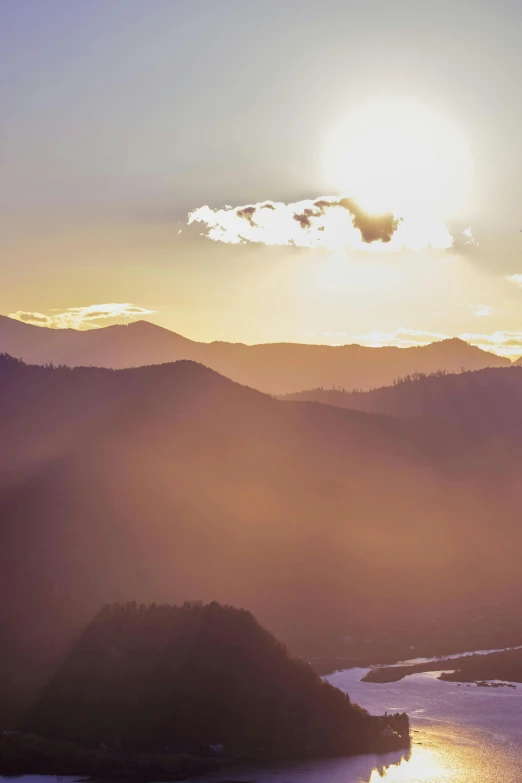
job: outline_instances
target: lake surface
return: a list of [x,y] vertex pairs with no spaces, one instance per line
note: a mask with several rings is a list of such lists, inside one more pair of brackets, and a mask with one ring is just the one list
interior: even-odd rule
[[[195,779],[199,783],[217,783],[223,781],[237,781],[261,783],[522,783],[522,687],[492,689],[440,681],[437,672],[416,674],[395,683],[364,683],[360,681],[368,669],[351,669],[330,675],[326,680],[350,694],[351,698],[373,713],[406,711],[411,717],[413,743],[411,753],[407,756],[400,753],[362,756],[352,758],[227,770],[213,775]],[[24,776],[17,779],[21,783],[54,783],[56,779],[37,776]],[[0,783],[12,783],[13,779],[0,778]]]

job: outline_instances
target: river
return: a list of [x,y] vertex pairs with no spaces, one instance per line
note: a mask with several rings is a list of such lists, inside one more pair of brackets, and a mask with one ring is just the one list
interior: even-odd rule
[[258,783],[412,783],[522,783],[522,684],[515,688],[485,688],[437,680],[438,672],[415,674],[395,683],[384,684],[360,682],[367,670],[358,668],[335,673],[324,679],[349,694],[352,699],[373,713],[405,711],[410,715],[413,741],[411,752],[407,757],[400,754],[379,755],[259,768],[247,768],[204,778],[204,783],[216,783],[220,781],[254,781]]

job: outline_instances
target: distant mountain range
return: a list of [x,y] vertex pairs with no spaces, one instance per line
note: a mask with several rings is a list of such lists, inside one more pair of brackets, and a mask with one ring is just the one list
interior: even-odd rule
[[518,363],[508,368],[492,368],[457,374],[439,373],[406,377],[393,385],[362,392],[351,392],[322,388],[289,395],[283,399],[297,401],[313,401],[355,410],[401,417],[436,417],[447,422],[466,427],[475,432],[520,436],[522,432],[522,366]]
[[[33,669],[46,663],[40,659],[70,627],[69,595],[77,602],[79,619],[109,601],[177,602],[201,598],[247,607],[296,650],[320,655],[343,636],[373,640],[371,646],[426,639],[483,648],[492,622],[497,622],[499,602],[514,612],[520,604],[519,553],[522,537],[519,521],[522,498],[520,451],[474,427],[463,427],[434,418],[397,418],[308,402],[282,401],[238,384],[191,360],[126,370],[29,366],[5,355],[0,360],[0,549],[16,575],[38,573],[46,598],[34,604],[39,628],[49,627],[49,638],[34,642],[30,608],[15,588],[0,608],[0,634],[9,626],[4,615],[19,617],[16,650],[26,638],[25,652],[16,659]],[[491,372],[519,373],[517,368]]]
[[509,360],[470,345],[457,338],[436,342],[426,346],[406,348],[388,347],[374,348],[354,344],[338,346],[279,343],[252,345],[225,342],[199,343],[145,321],[84,331],[53,329],[26,324],[0,315],[0,350],[30,363],[75,366],[94,366],[118,369],[165,363],[186,359],[196,361],[238,382],[271,394],[288,394],[320,386],[365,390],[391,384],[397,378],[416,372],[430,373],[440,369],[448,372],[510,366]]

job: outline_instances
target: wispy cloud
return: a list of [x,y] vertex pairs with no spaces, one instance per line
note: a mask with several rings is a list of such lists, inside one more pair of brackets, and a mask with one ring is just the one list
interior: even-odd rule
[[522,287],[522,274],[515,274],[508,276],[506,279],[519,287]]
[[441,333],[419,330],[407,329],[403,327],[399,327],[392,332],[373,331],[363,335],[354,336],[353,339],[358,344],[376,347],[392,346],[401,347],[412,347],[426,345],[439,340],[447,339],[448,335]]
[[493,308],[489,305],[479,304],[478,305],[470,304],[469,306],[474,312],[475,317],[486,317],[491,316],[493,312]]
[[522,332],[514,331],[504,331],[500,330],[489,334],[465,333],[460,334],[459,337],[473,345],[495,353],[501,356],[512,358],[519,357],[522,353]]
[[188,224],[201,223],[205,228],[205,236],[214,241],[233,244],[250,242],[268,245],[292,245],[300,247],[324,247],[331,250],[346,248],[361,251],[384,251],[419,250],[428,248],[447,249],[453,245],[453,238],[444,223],[437,220],[408,219],[391,213],[373,214],[364,211],[352,198],[327,196],[287,204],[271,201],[235,207],[226,206],[222,209],[212,209],[208,206],[203,206],[188,214]]
[[[371,332],[364,335],[353,336],[353,340],[359,344],[377,347],[394,346],[405,348],[426,345],[436,341],[450,339],[452,335],[441,333],[420,330],[416,330],[400,327],[392,332]],[[488,334],[467,332],[456,335],[462,340],[472,345],[501,356],[513,359],[522,355],[522,332],[510,331],[498,331]]]
[[134,320],[150,314],[154,311],[128,303],[110,303],[106,304],[97,304],[81,307],[51,310],[47,313],[19,311],[7,314],[9,317],[29,324],[56,329],[65,329],[86,330],[101,327],[97,322],[108,319],[129,320]]
[[470,226],[462,231],[460,236],[458,238],[458,244],[463,245],[476,245],[480,244],[475,240]]

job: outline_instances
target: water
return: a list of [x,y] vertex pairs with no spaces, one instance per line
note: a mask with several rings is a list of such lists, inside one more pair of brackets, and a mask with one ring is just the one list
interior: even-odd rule
[[[406,711],[411,717],[413,743],[410,755],[399,753],[322,761],[239,768],[196,779],[200,783],[218,783],[222,781],[239,781],[255,783],[522,783],[522,687],[492,689],[440,681],[437,672],[412,675],[396,683],[381,684],[360,682],[367,669],[352,669],[333,674],[325,679],[350,694],[351,698],[373,713]],[[22,776],[19,783],[55,783],[55,779],[36,776]],[[0,783],[9,783],[13,780],[0,777]]]
[[373,713],[405,711],[410,715],[413,741],[411,752],[407,757],[399,753],[264,767],[250,767],[206,777],[199,783],[216,783],[220,781],[254,781],[258,783],[397,783],[522,783],[522,687],[490,689],[469,685],[444,682],[437,679],[439,672],[416,674],[395,683],[384,684],[360,682],[367,670],[359,668],[335,673],[324,679],[350,694],[351,698]]

